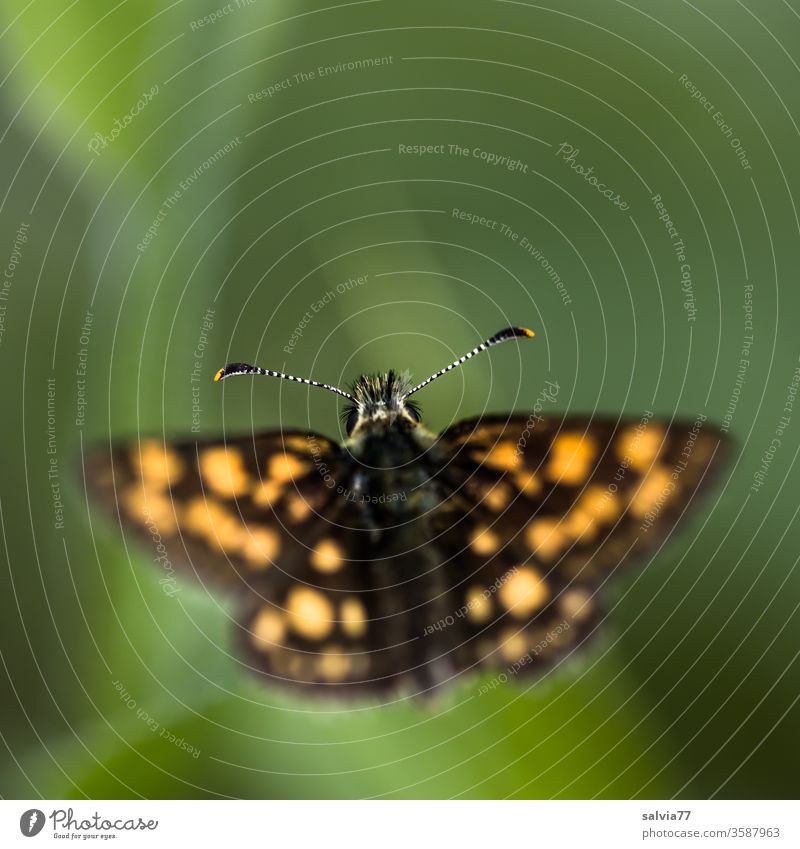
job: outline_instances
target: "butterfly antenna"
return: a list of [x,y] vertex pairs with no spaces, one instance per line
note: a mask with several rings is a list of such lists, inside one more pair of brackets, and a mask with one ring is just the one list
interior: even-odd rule
[[303,378],[243,363],[229,363],[217,371],[213,379],[215,383],[232,376],[252,374],[269,376],[296,382],[325,389],[352,401],[354,400],[350,394],[334,386]]
[[535,335],[532,330],[521,327],[509,327],[497,333],[455,361],[412,388],[402,397],[406,398],[432,382],[439,377],[459,366],[477,354],[493,346],[517,337],[530,338]]

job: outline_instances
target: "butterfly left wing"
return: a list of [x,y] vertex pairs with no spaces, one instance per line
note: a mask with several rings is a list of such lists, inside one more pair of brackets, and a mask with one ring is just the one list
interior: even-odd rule
[[216,441],[171,442],[152,437],[94,450],[87,459],[86,478],[100,500],[125,528],[130,528],[156,555],[163,568],[177,568],[232,591],[247,593],[264,587],[270,573],[280,565],[307,558],[308,551],[325,528],[325,522],[316,521],[320,516],[335,522],[342,501],[326,483],[332,473],[346,479],[350,460],[337,444],[317,434],[300,432],[271,432]]
[[452,653],[455,667],[465,669],[484,662],[529,670],[544,668],[592,634],[602,616],[598,595],[611,575],[666,537],[708,476],[711,465],[719,460],[721,438],[702,427],[703,416],[692,422],[663,422],[647,416],[636,422],[570,418],[560,422],[520,417],[492,417],[461,422],[442,434],[439,447],[448,459],[437,480],[450,493],[437,517],[438,544],[453,599],[453,621],[461,636]]
[[108,509],[152,551],[164,570],[174,567],[232,592],[238,600],[236,640],[246,665],[272,683],[324,691],[393,690],[414,674],[414,637],[406,635],[407,619],[397,604],[397,587],[407,582],[410,568],[418,568],[419,558],[409,565],[374,546],[376,530],[363,499],[363,474],[347,450],[319,435],[300,432],[274,432],[212,442],[168,442],[150,438],[92,452],[87,463],[87,478]]

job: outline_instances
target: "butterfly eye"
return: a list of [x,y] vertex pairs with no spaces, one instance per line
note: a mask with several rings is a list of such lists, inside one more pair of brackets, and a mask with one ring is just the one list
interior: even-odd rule
[[346,430],[348,437],[352,433],[357,423],[359,418],[359,414],[357,409],[353,409],[347,414],[346,425]]

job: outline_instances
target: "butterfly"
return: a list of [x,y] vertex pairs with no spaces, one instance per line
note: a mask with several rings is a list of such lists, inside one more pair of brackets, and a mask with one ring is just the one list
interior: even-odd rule
[[359,377],[349,390],[243,363],[230,363],[216,373],[214,382],[244,375],[266,375],[328,390],[348,401],[343,413],[347,439],[341,444],[313,431],[276,430],[206,441],[139,440],[113,445],[90,455],[88,475],[125,529],[134,529],[151,548],[156,539],[171,563],[237,599],[236,638],[244,664],[270,682],[325,694],[387,693],[424,695],[481,667],[527,674],[547,669],[593,636],[603,618],[602,588],[613,575],[670,533],[721,456],[722,437],[705,426],[705,416],[679,422],[646,414],[640,418],[544,417],[535,413],[491,415],[461,421],[436,435],[424,427],[414,394],[478,354],[504,341],[534,337],[532,330],[510,326],[416,385],[396,372]]

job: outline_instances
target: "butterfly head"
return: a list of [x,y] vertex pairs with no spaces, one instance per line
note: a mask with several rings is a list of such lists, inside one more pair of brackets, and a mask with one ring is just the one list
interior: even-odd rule
[[412,384],[408,375],[389,371],[388,373],[376,375],[365,375],[358,378],[352,386],[352,402],[343,411],[347,434],[351,436],[365,432],[371,428],[383,428],[393,426],[408,428],[416,427],[420,420],[420,412],[417,403],[406,399]]

